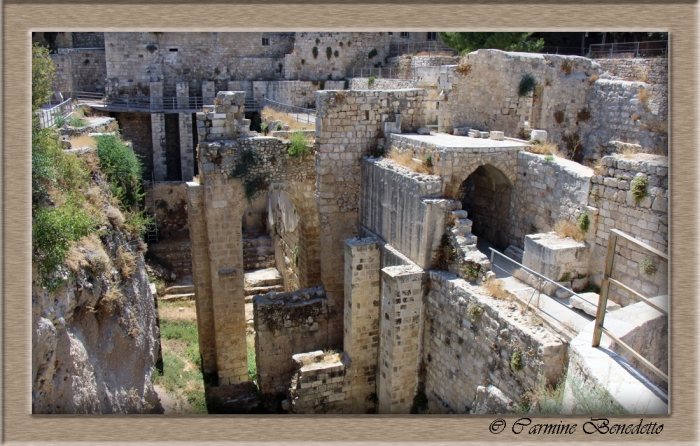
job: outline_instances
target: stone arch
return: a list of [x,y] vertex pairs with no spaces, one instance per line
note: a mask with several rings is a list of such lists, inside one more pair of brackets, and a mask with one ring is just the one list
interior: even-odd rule
[[502,170],[489,162],[476,167],[461,183],[457,197],[462,203],[462,209],[467,211],[469,217],[472,221],[472,233],[481,239],[493,244],[496,248],[505,249],[509,243],[509,236],[510,204],[512,200],[514,181]]

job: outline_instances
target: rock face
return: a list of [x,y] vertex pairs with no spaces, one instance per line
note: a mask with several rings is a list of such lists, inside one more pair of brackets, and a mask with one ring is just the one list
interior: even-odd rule
[[[87,261],[64,286],[51,294],[34,281],[32,297],[32,413],[149,413],[158,402],[153,386],[153,375],[159,347],[159,339],[154,298],[150,291],[143,256],[140,252],[129,251],[133,256],[135,269],[125,278],[117,266],[117,259],[129,246],[119,231],[102,236],[101,244],[95,235],[94,243],[83,250]],[[98,274],[90,269],[90,258],[101,251],[110,258]]]

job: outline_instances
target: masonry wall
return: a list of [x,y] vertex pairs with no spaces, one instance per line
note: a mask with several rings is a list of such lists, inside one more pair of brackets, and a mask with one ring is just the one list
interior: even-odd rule
[[253,97],[258,99],[263,97],[272,101],[303,108],[315,108],[315,93],[320,87],[320,82],[302,81],[255,81],[252,83],[253,91]]
[[442,183],[439,177],[419,174],[385,159],[366,158],[362,162],[361,214],[360,223],[411,259],[422,268],[430,268],[434,251],[439,246],[444,227],[447,209],[447,204],[445,200],[430,199],[431,197],[438,198],[442,196]]
[[316,200],[320,223],[321,235],[320,239],[323,249],[320,253],[322,281],[327,291],[330,312],[332,316],[331,344],[340,343],[342,339],[343,265],[343,240],[355,236],[359,223],[359,211],[361,171],[360,163],[363,156],[368,155],[376,146],[383,119],[392,120],[397,112],[403,116],[402,131],[415,131],[424,124],[422,101],[425,93],[422,89],[377,92],[357,91],[317,91],[316,145],[317,149],[316,162]]
[[[247,80],[284,77],[278,65],[283,61],[280,57],[292,50],[294,38],[280,33],[251,33],[195,32],[189,33],[167,32],[162,33],[142,32],[138,33],[105,33],[105,48],[107,56],[107,77],[117,79],[122,94],[130,94],[139,84],[145,85],[153,81],[162,81],[164,85],[164,96],[175,96],[175,84],[179,81],[187,81],[193,96],[199,96],[195,92],[201,92],[203,81],[214,81],[218,90],[227,90],[227,80]],[[262,46],[262,37],[270,38],[270,46]]]
[[351,363],[347,356],[342,356],[338,361],[316,363],[302,365],[301,361],[305,358],[315,354],[323,356],[323,352],[319,351],[306,354],[298,354],[294,358],[298,368],[291,381],[290,395],[292,413],[303,414],[350,414],[354,413],[346,392],[347,373]]
[[89,49],[59,49],[59,54],[51,54],[50,57],[56,65],[56,76],[52,87],[54,91],[69,92],[75,91],[92,92],[104,92],[105,83],[107,76],[106,68],[105,51],[99,48]]
[[[469,413],[475,400],[477,387],[488,383],[496,387],[517,404],[526,390],[536,388],[543,377],[549,384],[554,385],[564,372],[568,361],[566,344],[543,326],[533,326],[528,317],[522,316],[513,303],[481,294],[480,289],[447,273],[428,271],[429,285],[425,311],[424,346],[421,361],[425,368],[424,381],[429,413]],[[522,369],[515,370],[510,366],[514,352],[520,352]]]
[[145,186],[147,194],[149,198],[145,203],[147,213],[156,215],[156,222],[159,234],[159,238],[165,239],[188,234],[187,221],[186,198],[186,187],[184,182],[157,182]]
[[518,155],[518,177],[514,189],[514,199],[511,210],[511,243],[523,249],[525,235],[533,233],[552,231],[558,221],[565,220],[576,223],[580,213],[586,211],[593,170],[574,162],[557,157],[549,160],[545,156],[522,151]]
[[288,293],[258,295],[254,299],[255,342],[258,383],[261,393],[285,393],[290,386],[292,376],[296,370],[292,356],[301,353],[330,348],[328,344],[328,306],[324,291],[321,287]]
[[[589,196],[589,203],[599,208],[599,214],[591,269],[598,284],[602,277],[610,230],[614,228],[622,231],[664,253],[668,253],[668,227],[669,223],[668,206],[668,158],[661,156],[639,154],[606,156],[601,161],[602,165],[598,173],[591,178],[592,184]],[[651,256],[628,242],[621,241],[621,246],[615,259],[613,277],[649,297],[668,293],[668,265],[652,256],[652,260],[657,262],[658,272],[652,277],[646,276],[640,271],[639,264],[645,257]],[[631,188],[635,177],[647,178],[648,184],[646,197],[637,203],[632,195]],[[618,288],[612,286],[611,291],[615,292],[613,299],[623,305],[638,301],[633,295],[628,295]]]
[[630,81],[638,81],[650,84],[660,84],[666,86],[668,85],[668,58],[644,59],[635,58],[633,59],[596,59],[596,62],[600,65],[603,70],[608,72],[614,76]]

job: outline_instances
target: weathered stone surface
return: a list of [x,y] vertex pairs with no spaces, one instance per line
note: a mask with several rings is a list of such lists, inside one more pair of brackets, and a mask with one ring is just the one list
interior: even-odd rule
[[[580,309],[587,314],[595,317],[596,316],[599,300],[599,296],[597,293],[589,292],[587,293],[581,293],[578,295],[572,295],[569,301],[572,308]],[[620,305],[610,300],[607,301],[606,310],[609,312],[617,310],[621,308]]]
[[509,398],[499,389],[492,385],[486,387],[482,386],[477,386],[476,397],[473,406],[472,413],[477,414],[507,414],[515,412],[515,403]]

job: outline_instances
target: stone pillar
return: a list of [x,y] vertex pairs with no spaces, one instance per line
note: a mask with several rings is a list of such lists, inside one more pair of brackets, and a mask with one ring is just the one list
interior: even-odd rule
[[[152,134],[153,156],[153,171],[155,181],[165,181],[167,175],[166,152],[165,129],[165,121],[163,113],[151,113]],[[163,89],[162,82],[151,82],[149,87],[150,93],[151,109],[157,109],[162,108],[163,102]]]
[[213,105],[215,96],[216,96],[215,85],[214,81],[202,81],[202,91],[203,101],[204,105]]
[[379,340],[380,286],[380,251],[376,238],[352,238],[344,241],[345,255],[344,328],[344,350],[352,362],[347,372],[346,399],[351,400],[352,413],[373,413],[375,408],[375,400],[369,396],[376,393],[376,374]]
[[107,78],[105,85],[105,96],[107,99],[112,98],[117,98],[119,95],[119,82],[117,78]]
[[[179,120],[180,145],[181,177],[183,181],[190,181],[194,175],[194,158],[192,132],[192,117],[190,113],[179,113]],[[177,82],[176,89],[178,108],[183,109],[189,108],[189,86],[187,82]]]
[[244,284],[244,273],[242,268],[223,268],[213,273],[218,283],[213,288],[213,299],[214,327],[216,335],[216,344],[218,375],[219,385],[228,385],[248,381],[247,351],[246,336],[246,325],[243,290]]
[[377,392],[378,400],[378,414],[409,414],[416,390],[419,346],[419,332],[422,298],[422,280],[423,270],[414,265],[387,267],[382,270],[382,300],[380,318],[381,322],[380,339],[380,363]]
[[186,193],[188,213],[188,221],[190,237],[194,284],[195,288],[199,346],[202,357],[202,369],[205,374],[215,373],[217,369],[215,335],[214,326],[209,255],[207,244],[208,240],[206,224],[204,213],[204,188],[198,183],[189,181],[186,185]]

